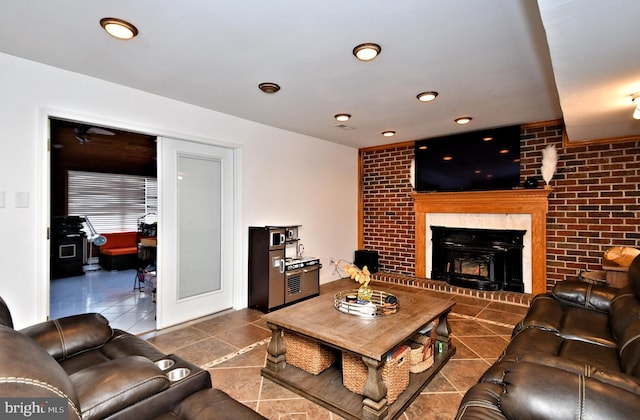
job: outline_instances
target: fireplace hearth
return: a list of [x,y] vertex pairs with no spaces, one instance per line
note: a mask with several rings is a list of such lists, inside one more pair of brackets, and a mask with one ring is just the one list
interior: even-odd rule
[[489,291],[502,290],[520,292],[524,292],[523,273],[523,239],[527,230],[484,229],[475,229],[451,227],[431,226],[432,234],[432,266],[431,279],[447,281],[451,285]]

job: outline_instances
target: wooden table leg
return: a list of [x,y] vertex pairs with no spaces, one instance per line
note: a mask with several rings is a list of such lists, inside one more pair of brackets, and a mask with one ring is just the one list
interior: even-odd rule
[[383,362],[363,356],[362,359],[368,368],[368,376],[363,391],[364,398],[363,403],[363,416],[367,419],[376,420],[380,420],[386,417],[388,413],[388,408],[386,396],[387,388],[382,379],[382,368]]
[[448,315],[450,311],[445,311],[440,315],[437,327],[436,328],[436,332],[435,353],[444,353],[448,352],[451,347],[451,340],[450,336],[451,330],[448,324]]
[[267,349],[267,358],[265,368],[274,372],[280,372],[286,367],[285,354],[286,348],[282,336],[282,330],[277,326],[267,322],[267,326],[272,330],[272,336]]

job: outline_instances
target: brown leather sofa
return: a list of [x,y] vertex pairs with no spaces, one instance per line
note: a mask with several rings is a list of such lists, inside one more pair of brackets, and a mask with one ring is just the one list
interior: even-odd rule
[[[18,331],[14,329],[10,312],[4,301],[0,297],[0,397],[25,399],[46,398],[64,405],[69,419],[225,419],[265,419],[261,415],[212,386],[209,373],[173,354],[166,355],[143,339],[110,327],[107,320],[100,314],[81,314],[40,323]],[[185,376],[174,377],[175,372],[185,372]],[[168,361],[169,367],[161,366],[159,361]],[[4,407],[0,407],[0,416]]]
[[538,295],[534,298],[526,315],[514,329],[511,340],[502,356],[484,374],[478,383],[468,390],[459,407],[456,419],[637,419],[640,415],[640,255],[634,259],[629,268],[629,286],[619,289],[575,281],[566,281],[556,284],[551,293]]

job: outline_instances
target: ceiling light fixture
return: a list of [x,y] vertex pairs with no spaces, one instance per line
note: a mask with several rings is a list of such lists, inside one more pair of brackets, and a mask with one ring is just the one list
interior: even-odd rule
[[640,92],[639,92],[632,94],[632,101],[636,103],[636,107],[633,113],[632,117],[637,120],[640,120]]
[[265,83],[261,83],[258,85],[259,89],[265,93],[272,94],[277,92],[281,89],[279,85],[275,83],[269,82],[263,82]]
[[383,136],[387,137],[391,137],[395,135],[396,133],[395,131],[391,131],[389,130],[390,131],[385,131],[381,133]]
[[343,122],[348,121],[351,117],[351,115],[349,114],[344,113],[342,114],[337,114],[333,117],[338,121]]
[[100,24],[107,33],[112,36],[119,39],[124,40],[128,40],[133,38],[138,35],[138,30],[135,26],[130,23],[120,19],[111,17],[109,17],[100,19]]
[[373,43],[364,43],[357,46],[353,49],[353,53],[359,61],[370,61],[376,58],[381,51],[380,45]]
[[455,122],[460,125],[464,125],[470,123],[472,119],[472,117],[460,117],[455,119]]
[[430,92],[423,92],[417,95],[417,99],[421,102],[429,102],[434,100],[438,96],[438,92],[432,91],[428,91]]

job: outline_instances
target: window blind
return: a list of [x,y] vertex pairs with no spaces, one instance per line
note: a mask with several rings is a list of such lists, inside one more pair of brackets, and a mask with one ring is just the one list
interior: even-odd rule
[[157,222],[157,179],[148,177],[132,175],[100,173],[68,170],[68,215],[87,216],[98,233],[104,233],[136,231],[138,227],[138,219],[142,218],[149,213],[155,213],[141,220],[147,223]]

